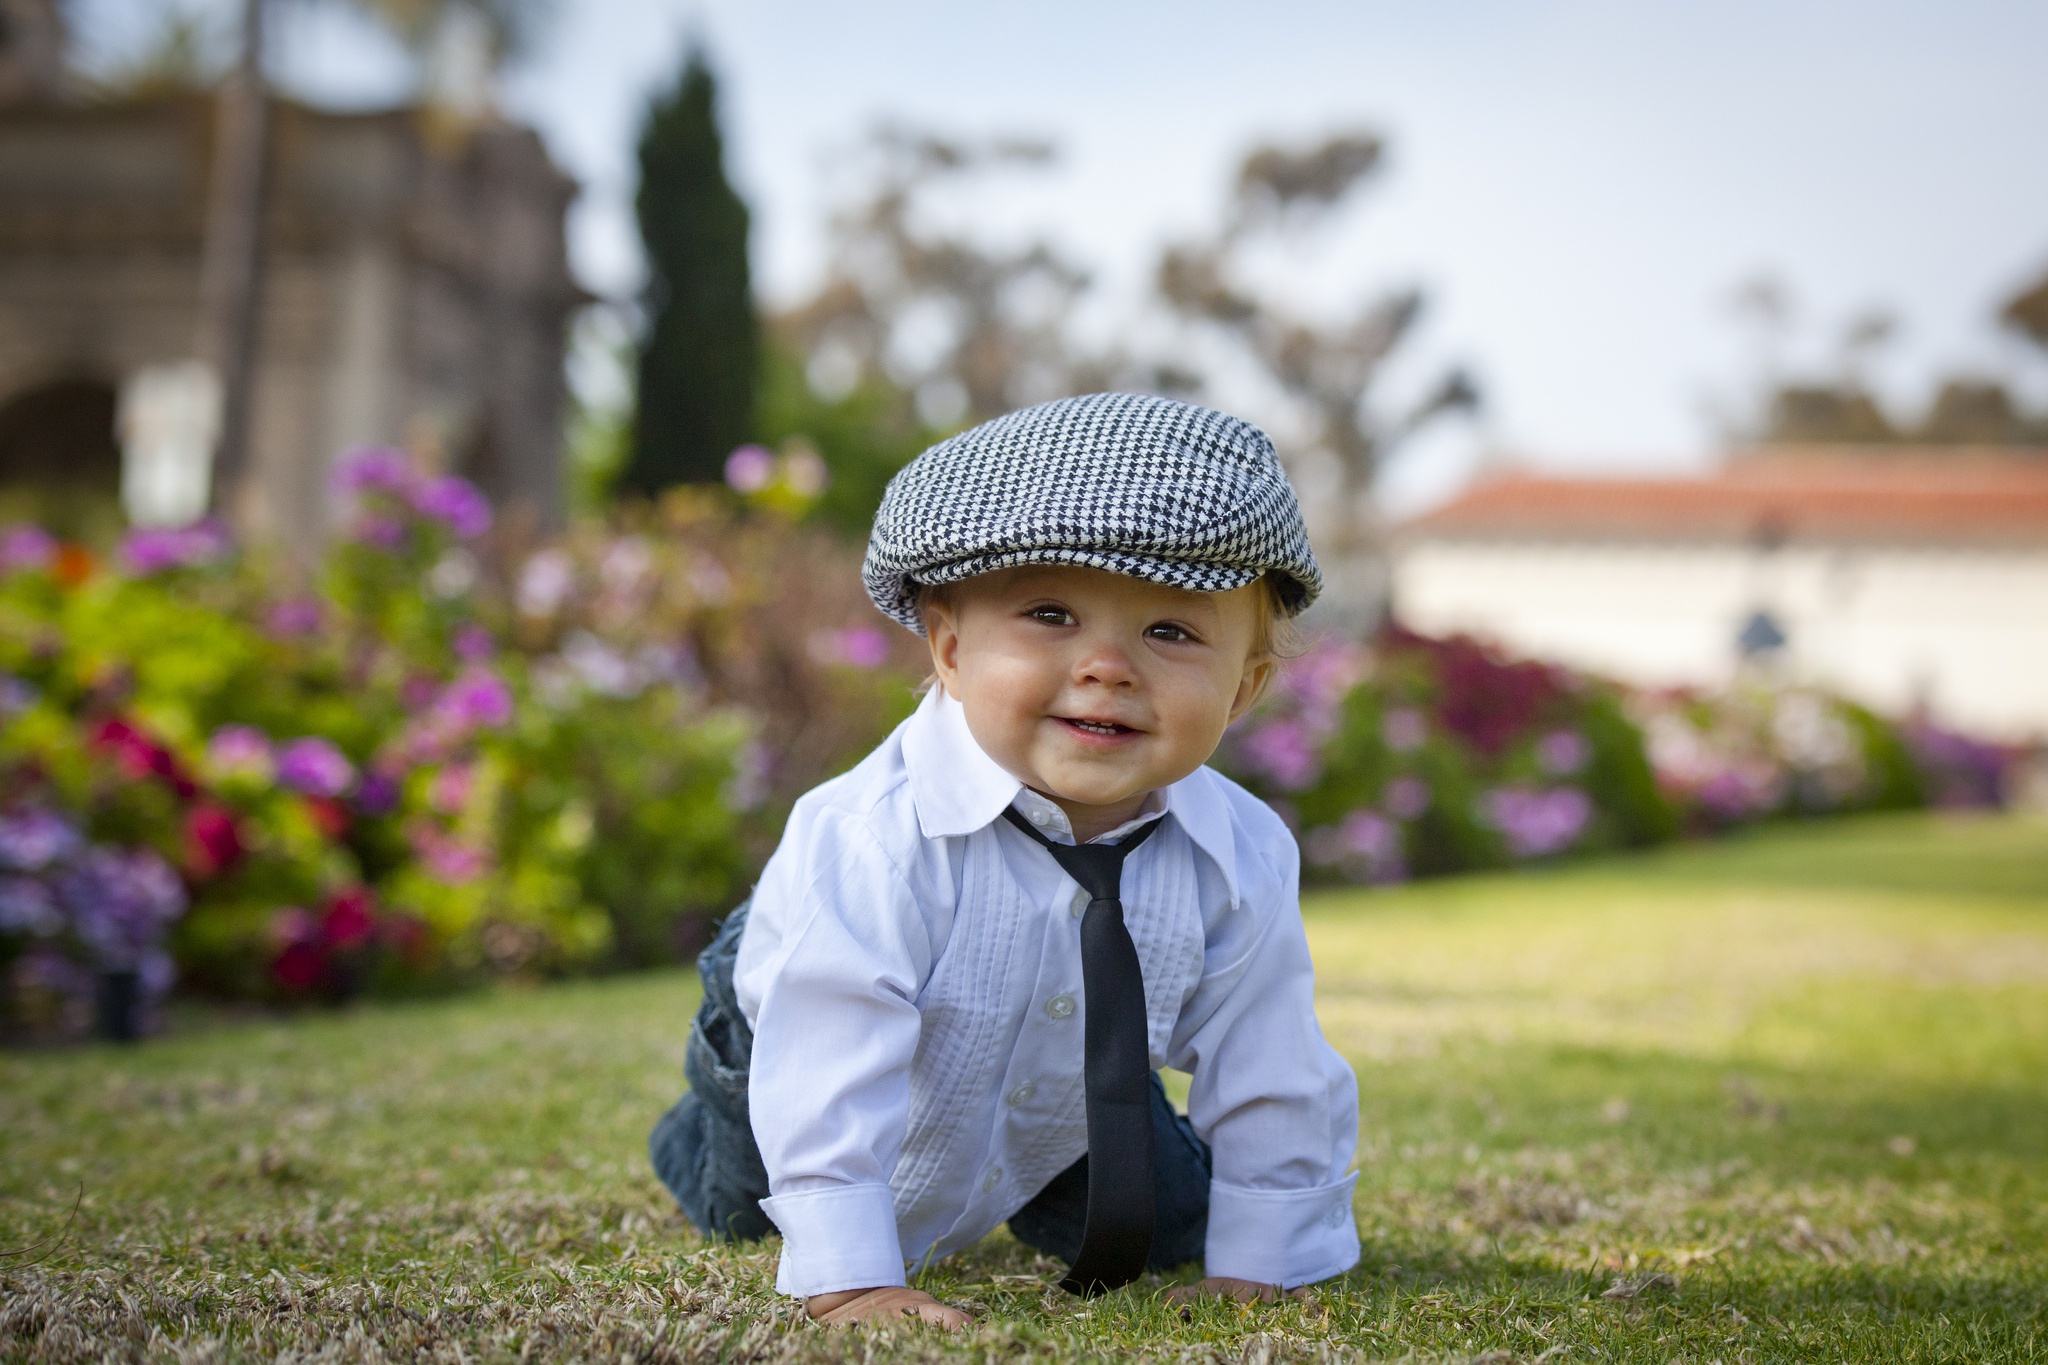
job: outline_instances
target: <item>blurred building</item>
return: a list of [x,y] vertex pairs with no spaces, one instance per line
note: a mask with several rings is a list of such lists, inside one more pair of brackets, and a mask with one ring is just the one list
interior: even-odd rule
[[[361,443],[405,444],[482,484],[500,504],[546,525],[560,519],[565,326],[584,299],[567,268],[563,216],[575,190],[532,131],[489,118],[467,124],[418,110],[339,115],[274,102],[249,489],[235,515],[250,535],[304,544],[328,525],[327,470],[339,450]],[[214,121],[210,97],[190,94],[107,104],[65,100],[59,33],[36,26],[47,0],[0,1],[0,204],[0,513],[108,502],[122,477],[114,417],[123,386],[192,356]]]
[[1746,660],[1828,685],[1893,715],[1924,708],[1940,720],[1998,737],[2048,736],[2048,450],[1779,448],[1739,455],[1710,477],[1666,480],[1543,477],[1519,472],[1483,479],[1452,502],[1399,528],[1395,540],[1394,607],[1401,621],[1425,632],[1463,631],[1640,684],[1724,684]]

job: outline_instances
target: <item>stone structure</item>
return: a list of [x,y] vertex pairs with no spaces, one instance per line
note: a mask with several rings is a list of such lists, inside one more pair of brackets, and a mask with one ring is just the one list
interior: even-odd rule
[[[547,527],[560,521],[564,338],[570,314],[586,300],[567,269],[563,216],[575,189],[530,130],[495,121],[461,125],[422,110],[336,115],[275,102],[250,477],[234,517],[246,535],[291,546],[315,545],[331,520],[326,478],[335,454],[355,444],[401,444],[480,483],[509,515]],[[141,369],[186,359],[194,353],[200,252],[213,128],[212,100],[199,94],[102,105],[63,100],[61,82],[42,68],[56,45],[32,21],[49,6],[34,0],[0,0],[0,280],[0,517],[26,500],[82,518],[81,502],[107,507],[120,475],[113,423],[117,391]]]

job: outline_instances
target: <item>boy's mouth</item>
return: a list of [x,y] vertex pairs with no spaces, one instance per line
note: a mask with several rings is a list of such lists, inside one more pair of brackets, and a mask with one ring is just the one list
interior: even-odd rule
[[1108,738],[1139,733],[1135,728],[1112,721],[1077,717],[1056,717],[1062,724],[1085,735]]

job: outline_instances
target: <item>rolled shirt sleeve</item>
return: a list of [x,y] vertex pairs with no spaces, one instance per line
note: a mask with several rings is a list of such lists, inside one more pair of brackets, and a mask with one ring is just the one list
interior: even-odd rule
[[929,947],[907,880],[857,822],[826,812],[820,819],[837,827],[808,830],[782,847],[804,852],[764,870],[737,973],[743,1007],[752,1006],[755,1039],[749,1087],[752,1124],[771,1186],[762,1207],[785,1237],[776,1287],[797,1297],[907,1282],[889,1181],[903,1141],[909,1102],[909,1072],[920,1034],[917,988],[929,971]]
[[1314,1015],[1313,970],[1298,907],[1298,865],[1289,840],[1276,903],[1260,913],[1248,906],[1232,912],[1246,917],[1240,929],[1254,941],[1229,954],[1231,934],[1215,946],[1237,959],[1204,980],[1184,1017],[1199,1021],[1175,1052],[1173,1064],[1193,1072],[1188,1114],[1197,1131],[1212,1147],[1213,1171],[1207,1241],[1207,1273],[1291,1287],[1334,1276],[1355,1264],[1361,1252],[1352,1207],[1358,1104],[1356,1077],[1324,1039]]

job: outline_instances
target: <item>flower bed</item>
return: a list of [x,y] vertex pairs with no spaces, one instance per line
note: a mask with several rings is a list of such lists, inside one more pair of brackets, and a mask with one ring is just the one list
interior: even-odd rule
[[1915,806],[1931,799],[1947,804],[2000,804],[2011,754],[1920,723],[1896,727],[1867,710],[1810,688],[1750,683],[1719,694],[1635,691],[1554,665],[1507,658],[1467,638],[1429,639],[1395,628],[1368,645],[1325,641],[1286,667],[1267,699],[1228,736],[1219,764],[1278,808],[1301,837],[1307,878],[1372,883],[1647,844],[1768,818]]
[[177,976],[195,990],[286,1001],[441,988],[480,977],[670,959],[736,898],[771,841],[786,797],[869,745],[908,705],[908,689],[880,681],[893,641],[845,610],[859,583],[826,543],[767,517],[678,502],[657,526],[581,534],[497,575],[488,504],[461,480],[421,477],[395,452],[366,452],[343,464],[337,488],[353,508],[347,530],[315,577],[236,557],[213,527],[131,534],[108,564],[26,527],[0,531],[0,955],[12,1032],[54,1036],[79,1031],[107,977],[135,973],[145,1011]]

